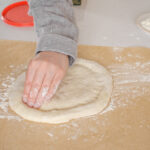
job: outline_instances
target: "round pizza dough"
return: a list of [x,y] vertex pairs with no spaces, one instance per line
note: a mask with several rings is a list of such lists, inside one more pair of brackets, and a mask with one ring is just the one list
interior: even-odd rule
[[61,123],[66,122],[72,119],[83,117],[96,114],[102,111],[107,105],[110,99],[111,94],[112,90],[112,78],[108,71],[103,67],[97,63],[93,61],[77,58],[75,62],[68,70],[66,75],[59,86],[54,96],[48,101],[43,104],[40,109],[36,109],[28,107],[27,105],[23,103],[21,99],[22,97],[25,77],[25,73],[21,74],[16,80],[13,85],[9,89],[9,105],[13,111],[14,111],[23,118],[31,121],[47,123]]

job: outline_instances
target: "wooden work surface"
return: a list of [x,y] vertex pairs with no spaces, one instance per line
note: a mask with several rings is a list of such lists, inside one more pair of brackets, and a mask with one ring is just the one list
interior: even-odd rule
[[79,46],[78,51],[78,57],[97,61],[108,69],[112,75],[114,84],[111,100],[107,108],[102,112],[96,115],[71,121],[67,123],[55,125],[38,123],[27,121],[21,118],[9,109],[8,104],[7,88],[8,88],[18,75],[26,69],[26,65],[34,54],[35,48],[35,43],[30,42],[4,41],[0,41],[0,115],[0,150],[150,150],[150,49],[141,47],[125,48],[100,47],[96,46]]

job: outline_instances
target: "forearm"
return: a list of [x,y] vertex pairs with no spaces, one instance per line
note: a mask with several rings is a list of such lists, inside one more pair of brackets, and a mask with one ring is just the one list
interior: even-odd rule
[[77,56],[77,45],[78,31],[77,27],[75,23],[72,5],[72,1],[70,0],[28,0],[30,8],[29,13],[29,14],[33,16],[34,18],[35,32],[36,30],[38,40],[37,43],[36,53],[40,52],[41,51],[53,51],[63,53],[69,56],[69,63],[71,66]]

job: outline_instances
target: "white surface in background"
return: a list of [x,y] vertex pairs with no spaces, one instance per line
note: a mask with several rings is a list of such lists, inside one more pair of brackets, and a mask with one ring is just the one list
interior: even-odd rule
[[[79,28],[79,44],[95,45],[106,46],[122,46],[120,47],[129,46],[141,46],[150,47],[150,36],[136,26],[136,20],[139,15],[145,13],[150,12],[150,0],[94,0],[82,0],[82,5],[74,7],[77,24]],[[21,27],[21,28],[10,26],[4,23],[0,19],[0,39],[22,40],[29,41],[36,41],[36,35],[34,31],[33,27]],[[17,0],[0,0],[0,11],[6,6],[11,3]]]

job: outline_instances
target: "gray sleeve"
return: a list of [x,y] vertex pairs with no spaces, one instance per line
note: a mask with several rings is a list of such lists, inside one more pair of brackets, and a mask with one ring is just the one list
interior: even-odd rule
[[53,51],[63,53],[69,56],[69,65],[71,66],[75,60],[77,56],[77,45],[78,33],[78,29],[75,22],[73,9],[72,6],[72,0],[28,0],[29,6],[29,10],[28,14],[32,16],[33,16],[35,29],[37,35],[37,39],[36,54],[40,52],[41,51]]

